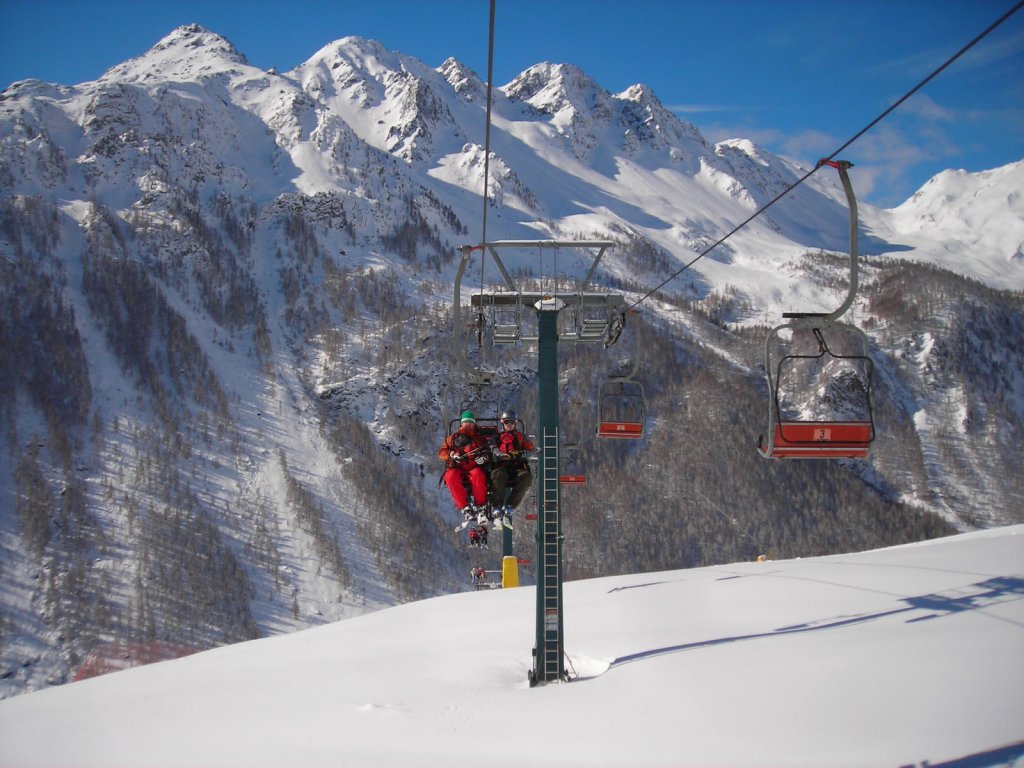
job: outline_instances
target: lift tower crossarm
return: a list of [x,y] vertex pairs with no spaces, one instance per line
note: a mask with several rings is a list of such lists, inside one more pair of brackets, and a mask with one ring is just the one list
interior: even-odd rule
[[[481,251],[490,254],[509,293],[493,293],[485,295],[493,298],[489,303],[480,298],[483,294],[476,294],[471,297],[472,306],[477,306],[522,304],[532,308],[538,300],[554,295],[581,305],[600,305],[616,308],[624,303],[624,298],[612,303],[605,294],[583,294],[579,292],[568,294],[532,293],[523,294],[506,268],[499,254],[501,249],[540,249],[579,248],[598,249],[582,284],[586,285],[591,281],[606,250],[616,245],[612,240],[594,239],[589,240],[507,240],[484,242],[474,246],[467,245],[460,248],[461,257],[455,278],[452,315],[455,334],[455,353],[457,361],[473,382],[481,384],[492,383],[495,377],[494,372],[479,370],[470,363],[466,353],[465,327],[461,318],[462,310],[461,287],[468,263],[474,252]],[[536,336],[524,340],[536,340]]]
[[485,243],[478,247],[485,247],[492,256],[509,286],[514,290],[513,282],[506,272],[498,254],[498,250],[504,248],[529,248],[548,249],[571,248],[595,248],[599,249],[589,270],[583,280],[584,285],[588,284],[592,279],[597,267],[607,248],[616,246],[613,240],[542,240],[528,241],[508,240]]

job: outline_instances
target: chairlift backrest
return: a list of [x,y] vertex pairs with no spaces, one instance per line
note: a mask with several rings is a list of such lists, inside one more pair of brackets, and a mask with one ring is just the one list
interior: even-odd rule
[[[505,430],[499,417],[476,417],[475,421],[478,433],[495,444]],[[451,435],[458,431],[461,425],[460,417],[450,420],[447,434]],[[516,418],[516,429],[525,436],[526,434],[525,422],[520,418]]]
[[[478,417],[475,421],[478,433],[488,438],[496,437],[500,433],[501,429],[500,420],[494,418]],[[458,431],[461,426],[461,421],[458,417],[449,422],[448,434],[451,435]]]
[[583,300],[583,294],[578,297],[566,297],[567,306],[563,313],[565,317],[565,327],[560,333],[560,340],[593,343],[605,342],[609,336],[613,320],[617,313],[608,306],[604,305],[584,305]]

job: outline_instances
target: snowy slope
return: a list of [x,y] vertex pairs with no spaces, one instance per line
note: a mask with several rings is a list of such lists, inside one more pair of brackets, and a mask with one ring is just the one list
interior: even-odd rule
[[246,766],[491,766],[883,766],[934,765],[1009,766],[1024,755],[1024,526],[1015,526],[895,548],[815,559],[738,564],[687,571],[640,574],[570,583],[565,588],[566,651],[576,681],[529,689],[526,678],[533,641],[534,589],[525,588],[433,598],[327,626],[114,674],[0,702],[0,766]]

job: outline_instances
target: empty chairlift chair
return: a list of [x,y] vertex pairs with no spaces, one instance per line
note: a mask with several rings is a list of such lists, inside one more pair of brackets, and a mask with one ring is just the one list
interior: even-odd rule
[[514,293],[511,303],[496,303],[492,305],[493,330],[492,337],[492,342],[497,345],[502,344],[514,344],[522,338],[522,310],[519,295]]
[[638,439],[644,437],[645,407],[644,390],[640,383],[627,378],[607,380],[601,387],[599,394],[599,413],[597,435],[602,438],[623,439]]
[[587,479],[584,465],[581,459],[578,447],[575,443],[568,443],[563,446],[561,454],[561,473],[559,477],[559,483],[562,485],[585,485]]
[[[853,304],[857,288],[857,211],[856,200],[847,173],[849,162],[824,160],[820,162],[837,169],[848,200],[850,213],[850,276],[848,293],[842,305],[832,313],[784,313],[786,322],[771,330],[765,342],[765,366],[769,393],[768,430],[759,437],[758,450],[764,458],[865,458],[875,435],[871,397],[872,364],[867,336],[858,328],[837,321]],[[817,352],[782,352],[782,332],[791,332],[793,346],[813,335]],[[843,349],[836,347],[836,339],[846,339]],[[826,339],[833,339],[832,347]]]
[[[865,458],[875,435],[871,399],[872,362],[867,354],[867,339],[857,328],[833,323],[827,328],[831,332],[845,332],[861,343],[861,351],[856,354],[839,354],[826,344],[823,327],[810,327],[819,346],[816,354],[788,354],[781,356],[773,368],[770,349],[781,328],[774,331],[767,343],[766,361],[771,393],[769,431],[760,438],[759,451],[765,458]],[[793,381],[800,381],[801,386],[789,386]],[[803,317],[803,322],[814,322],[811,318]]]

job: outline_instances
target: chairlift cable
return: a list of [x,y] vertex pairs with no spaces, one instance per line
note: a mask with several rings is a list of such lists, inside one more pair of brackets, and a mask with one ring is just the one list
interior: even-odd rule
[[488,188],[492,99],[494,45],[495,13],[496,0],[490,0],[489,40],[488,45],[488,62],[485,131],[485,147],[483,189],[483,203],[482,232],[481,243],[487,243],[487,212],[489,192]]
[[899,99],[829,155],[825,157],[810,170],[735,227],[722,237],[632,304],[628,309],[632,309],[653,296],[658,291],[771,207],[777,202],[803,183],[820,168],[824,162],[832,160],[900,106],[908,99],[1023,7],[1024,0],[1019,0],[1013,7],[950,57]]
[[[488,50],[488,64],[486,97],[485,146],[483,181],[483,202],[481,243],[487,243],[487,211],[489,199],[489,166],[491,123],[494,46],[495,14],[496,0],[490,0],[490,7]],[[477,337],[478,347],[483,350],[483,342],[484,308],[481,302],[477,318]],[[482,295],[484,286],[484,257],[480,259],[480,282]]]

